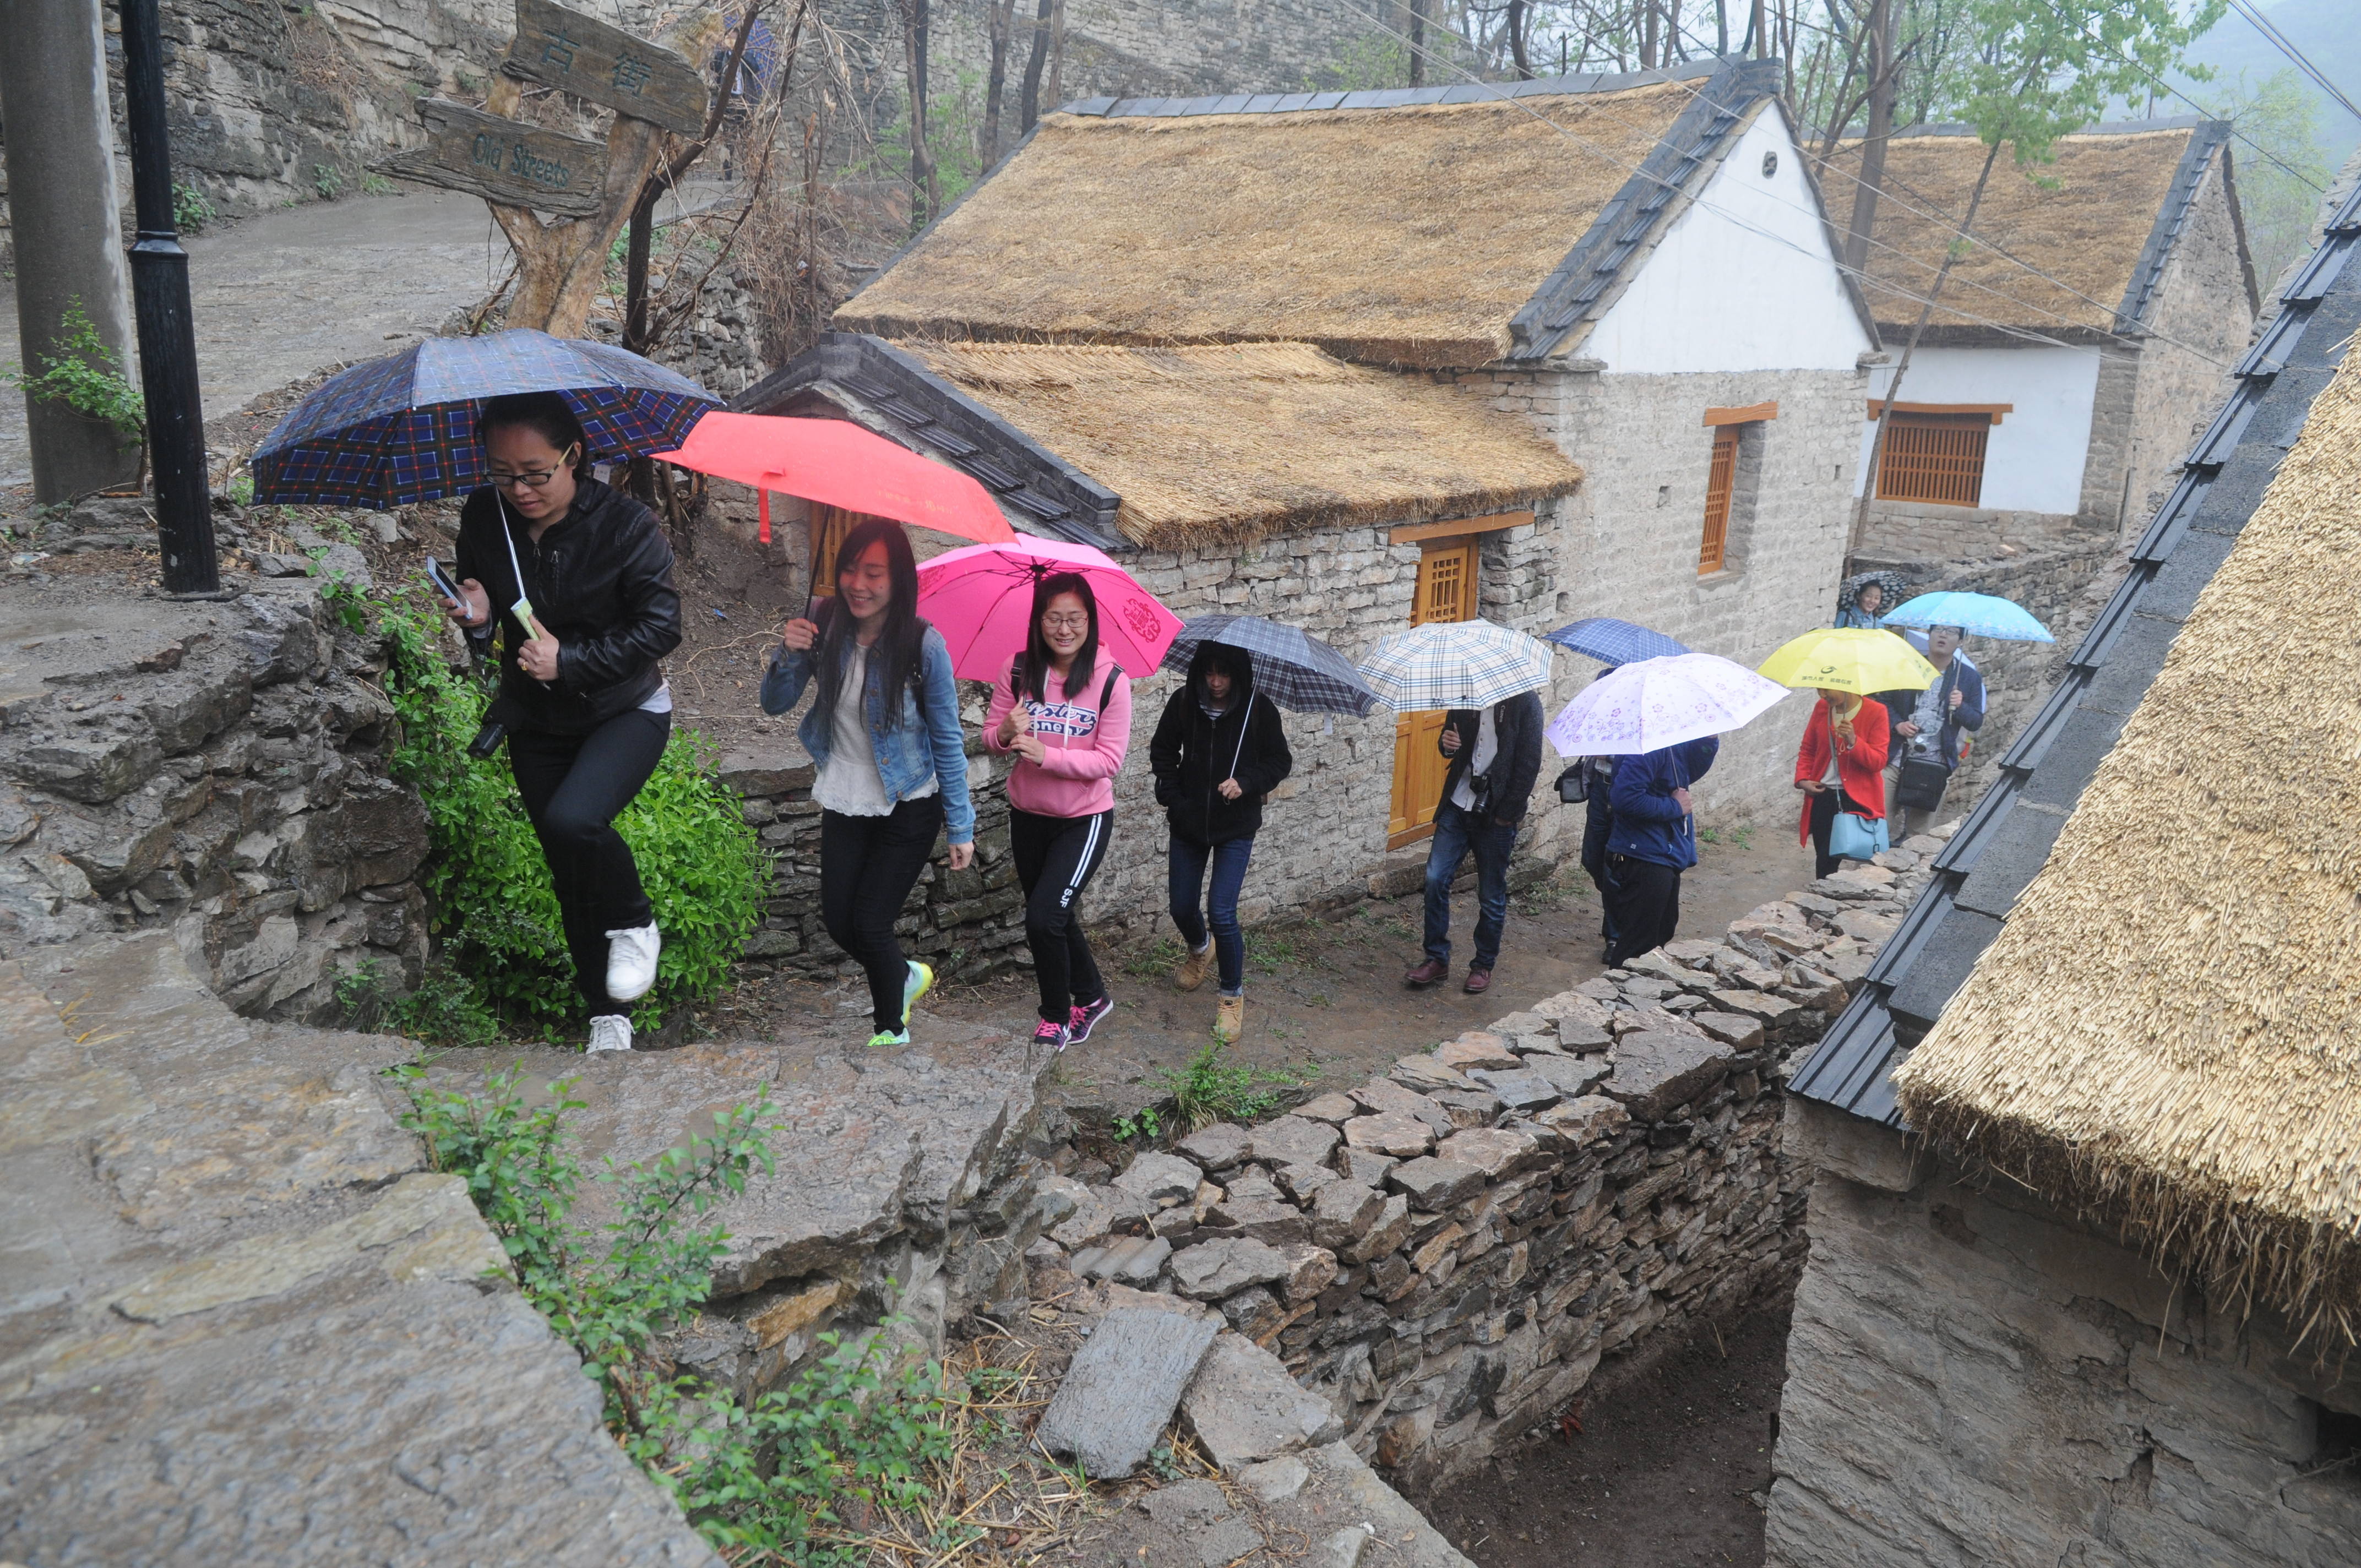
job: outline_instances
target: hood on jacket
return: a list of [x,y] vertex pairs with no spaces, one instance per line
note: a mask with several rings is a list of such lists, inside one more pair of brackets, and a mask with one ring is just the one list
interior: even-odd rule
[[1219,663],[1232,674],[1233,685],[1227,707],[1233,710],[1242,706],[1254,688],[1252,658],[1248,651],[1208,640],[1199,644],[1189,664],[1187,679],[1191,696],[1202,701],[1207,696],[1202,682],[1205,672]]

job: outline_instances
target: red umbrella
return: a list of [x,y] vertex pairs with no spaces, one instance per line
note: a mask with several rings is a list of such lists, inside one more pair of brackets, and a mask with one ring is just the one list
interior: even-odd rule
[[1005,543],[1016,536],[988,490],[974,479],[844,420],[755,415],[715,411],[700,418],[678,450],[653,454],[660,461],[754,487],[760,494],[761,540],[770,542],[769,494],[774,490],[849,510],[880,516],[983,543]]

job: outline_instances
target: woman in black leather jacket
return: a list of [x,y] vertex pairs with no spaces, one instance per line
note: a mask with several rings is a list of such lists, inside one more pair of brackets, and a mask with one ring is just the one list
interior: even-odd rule
[[462,511],[456,563],[467,606],[451,611],[482,657],[500,631],[501,679],[492,716],[508,726],[511,768],[549,865],[578,985],[590,1013],[589,1051],[631,1048],[628,1006],[653,986],[661,941],[635,861],[612,823],[651,776],[670,738],[672,700],[658,661],[680,643],[680,609],[670,547],[646,507],[588,476],[587,442],[572,409],[555,393],[526,393],[487,400],[478,423],[492,483],[471,493]]

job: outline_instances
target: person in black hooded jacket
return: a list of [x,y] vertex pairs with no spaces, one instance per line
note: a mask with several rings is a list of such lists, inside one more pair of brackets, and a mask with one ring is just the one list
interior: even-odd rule
[[1236,916],[1238,896],[1262,817],[1264,797],[1290,773],[1292,760],[1277,707],[1254,691],[1251,657],[1245,650],[1208,641],[1200,644],[1184,684],[1170,697],[1150,744],[1158,803],[1167,808],[1170,830],[1168,856],[1170,913],[1189,948],[1174,977],[1181,990],[1194,990],[1203,980],[1210,957],[1217,960],[1220,992],[1214,1033],[1223,1041],[1235,1040],[1243,1027],[1243,942]]
[[[586,436],[566,400],[545,391],[489,399],[478,420],[491,482],[471,494],[462,510],[456,554],[463,604],[450,609],[479,657],[500,652],[500,690],[487,718],[506,726],[511,773],[549,866],[578,987],[590,1014],[589,1051],[631,1048],[630,1004],[653,986],[661,939],[631,850],[612,826],[656,768],[670,737],[672,699],[658,662],[682,640],[672,551],[647,507],[589,477]],[[533,625],[515,611],[527,600]]]

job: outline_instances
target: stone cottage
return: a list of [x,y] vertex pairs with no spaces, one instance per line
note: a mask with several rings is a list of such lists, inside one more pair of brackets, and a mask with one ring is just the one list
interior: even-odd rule
[[[1440,383],[1538,432],[1584,468],[1584,485],[1534,521],[1545,550],[1527,551],[1521,510],[1416,539],[1433,574],[1473,571],[1479,584],[1465,608],[1536,632],[1583,615],[1614,613],[1750,663],[1822,618],[1841,563],[1845,507],[1875,329],[1836,262],[1820,203],[1777,94],[1776,63],[1738,61],[1656,71],[1413,91],[1079,102],[1055,116],[838,313],[839,328],[904,345],[992,343],[1165,348],[1252,342],[1287,344],[1409,383]],[[1415,757],[1430,748],[1439,716],[1401,724],[1393,792],[1332,802],[1333,830],[1350,835],[1368,863],[1424,832]],[[1708,790],[1708,814],[1785,806],[1792,726],[1773,722],[1734,739]],[[1216,602],[1291,620],[1303,604],[1243,563]],[[1345,482],[1312,447],[1271,455],[1307,490]],[[1548,850],[1563,830],[1545,773],[1532,845]],[[1093,438],[1112,452],[1127,441],[1120,407],[1106,408]],[[1020,528],[1061,529],[998,485]],[[1056,455],[1085,469],[1095,454],[1049,442]],[[1565,660],[1559,700],[1590,674]],[[1401,592],[1389,613],[1396,625],[1413,619],[1413,596]],[[1224,483],[1210,462],[1191,483]],[[1345,650],[1364,652],[1380,624]]]
[[[2001,556],[2095,535],[2109,541],[2153,510],[2249,334],[2257,292],[2239,211],[2227,122],[2189,118],[2101,126],[2057,142],[2054,162],[2019,170],[2004,146],[1976,212],[1973,247],[1955,262],[1900,390],[1860,553],[1881,561]],[[1890,143],[1863,282],[1891,355],[1907,341],[1990,151],[1970,126],[1935,126],[1900,132]],[[1823,179],[1849,204],[1860,161],[1857,146],[1839,154]],[[1893,375],[1890,366],[1874,373],[1867,412],[1872,422]],[[1867,463],[1872,424],[1863,424],[1861,462]]]
[[2361,1076],[2352,983],[2352,787],[2321,740],[2351,728],[2349,698],[2323,689],[2312,651],[2278,609],[2291,581],[2319,590],[2307,612],[2333,624],[2361,609],[2349,571],[2361,468],[2361,392],[2347,355],[2361,317],[2361,193],[2345,197],[2238,367],[2235,389],[2133,552],[2129,572],[1845,1011],[1790,1083],[1791,1130],[1816,1164],[1768,1522],[1769,1560],[1790,1568],[1884,1564],[2335,1564],[2361,1560],[2361,1379],[2351,1358],[2361,1320]]

